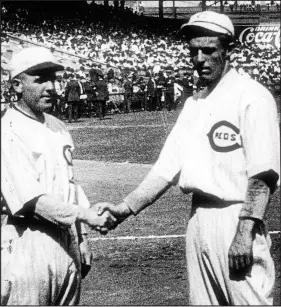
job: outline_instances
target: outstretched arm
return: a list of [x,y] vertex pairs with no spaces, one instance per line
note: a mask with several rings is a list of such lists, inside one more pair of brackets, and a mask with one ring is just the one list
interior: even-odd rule
[[81,222],[86,224],[95,229],[102,226],[105,227],[112,228],[112,227],[116,220],[109,212],[105,212],[102,216],[99,216],[94,208],[83,208],[79,206],[69,204],[65,205],[51,196],[44,194],[40,196],[33,199],[25,204],[22,209],[17,212],[16,215],[32,216],[39,219],[43,218],[48,221],[64,227],[69,227],[77,222]]
[[102,215],[105,211],[109,211],[116,219],[114,226],[115,227],[120,223],[133,214],[136,215],[145,208],[153,203],[162,195],[169,189],[172,184],[156,174],[155,172],[151,171],[150,172],[135,190],[125,197],[122,203],[115,205],[108,203],[101,203],[94,205],[97,210],[99,215]]

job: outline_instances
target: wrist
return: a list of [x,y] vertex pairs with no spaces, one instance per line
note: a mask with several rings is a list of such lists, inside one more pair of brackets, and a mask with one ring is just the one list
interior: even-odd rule
[[83,208],[79,206],[77,206],[77,221],[87,223],[87,218],[86,209]]
[[259,218],[252,216],[239,216],[239,220],[242,221],[244,221],[246,223],[253,223],[258,225],[263,224],[263,220],[262,220]]
[[127,218],[128,217],[133,214],[133,212],[129,206],[124,200],[123,202],[119,204],[119,205],[121,209],[122,215]]
[[252,232],[253,229],[256,223],[256,221],[252,218],[247,218],[245,217],[241,218],[240,216],[238,226],[238,230],[243,234],[247,233]]

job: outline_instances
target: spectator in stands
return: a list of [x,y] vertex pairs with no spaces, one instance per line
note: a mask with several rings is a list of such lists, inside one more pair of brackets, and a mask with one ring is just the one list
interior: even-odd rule
[[[161,30],[156,24],[157,20],[151,21],[145,17],[132,15],[132,12],[128,11],[122,13],[109,7],[95,4],[88,21],[83,18],[74,19],[70,22],[66,21],[62,23],[61,19],[66,18],[67,14],[62,13],[60,18],[55,17],[51,14],[46,13],[41,24],[35,23],[30,17],[31,13],[27,15],[14,10],[5,14],[2,21],[2,33],[11,34],[17,37],[30,40],[36,43],[40,43],[49,48],[54,47],[70,53],[107,63],[119,68],[114,72],[121,75],[123,70],[134,68],[138,70],[153,71],[169,67],[173,69],[180,67],[185,69],[190,74],[190,59],[185,42],[175,35],[170,22],[161,21]],[[247,62],[257,63],[259,59],[266,59],[268,50],[264,48],[262,53],[251,46],[244,46],[248,53],[241,53],[238,47],[234,54],[236,58],[232,64],[238,69]],[[266,63],[261,61],[256,65],[259,71],[267,65],[274,68],[279,66],[280,56],[278,52],[267,59]],[[8,35],[6,38],[0,38],[5,49],[10,44]],[[280,78],[280,71],[276,77],[272,74],[269,78],[274,78],[274,85]],[[72,63],[73,56],[68,66],[74,65],[75,69],[83,65],[77,61],[77,65]],[[264,78],[260,75],[252,76],[261,82]],[[134,17],[135,26],[130,20],[123,17]],[[74,69],[69,67],[66,72],[74,74]],[[237,11],[239,1],[235,1],[233,6]],[[157,108],[161,108],[158,97]],[[110,17],[109,23],[104,21]],[[87,62],[87,70],[91,67]],[[241,3],[240,8],[245,9]]]

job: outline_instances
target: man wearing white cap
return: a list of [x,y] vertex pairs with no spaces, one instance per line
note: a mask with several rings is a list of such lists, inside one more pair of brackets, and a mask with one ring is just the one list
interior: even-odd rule
[[233,46],[234,28],[230,19],[226,15],[208,11],[194,14],[188,22],[181,27],[189,44],[191,58],[199,77],[199,90],[187,100],[184,107],[161,152],[157,162],[142,183],[117,206],[108,203],[98,204],[101,213],[108,209],[117,219],[116,225],[132,214],[136,215],[160,197],[170,186],[178,183],[182,191],[187,194],[193,191],[192,210],[186,234],[186,248],[188,279],[188,295],[190,305],[268,305],[273,304],[274,266],[270,251],[270,240],[264,221],[264,217],[270,194],[274,191],[278,183],[280,167],[279,140],[279,127],[275,101],[269,91],[254,80],[239,75],[235,69],[230,69],[229,60]]
[[85,223],[99,231],[101,226],[111,225],[111,218],[108,214],[101,217],[92,209],[81,187],[75,184],[73,176],[72,151],[74,147],[71,137],[63,123],[45,112],[50,106],[55,98],[54,82],[56,78],[55,72],[64,69],[61,65],[55,62],[53,56],[47,49],[35,47],[22,50],[12,58],[10,72],[13,86],[19,98],[19,102],[7,110],[1,121],[2,134],[1,143],[1,305],[75,305],[79,303],[81,284],[81,278],[85,277],[91,265],[91,253],[87,250],[86,230]]

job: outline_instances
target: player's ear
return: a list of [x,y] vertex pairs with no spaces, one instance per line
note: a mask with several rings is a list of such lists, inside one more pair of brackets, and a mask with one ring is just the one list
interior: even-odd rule
[[229,60],[230,58],[230,57],[233,52],[235,48],[235,44],[236,43],[232,42],[231,43],[230,42],[226,51],[226,56]]
[[22,81],[20,78],[14,78],[12,81],[12,85],[14,89],[17,92],[15,93],[21,94],[23,90],[23,86]]

